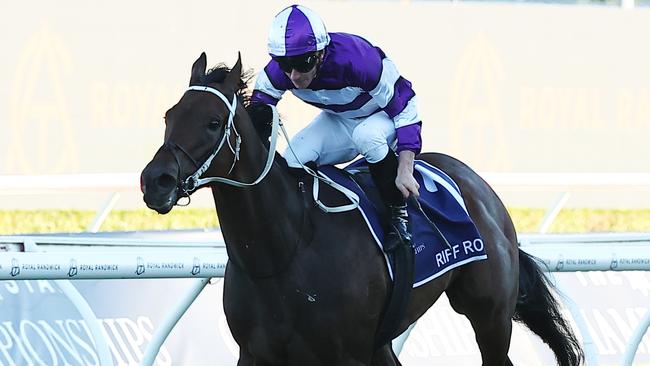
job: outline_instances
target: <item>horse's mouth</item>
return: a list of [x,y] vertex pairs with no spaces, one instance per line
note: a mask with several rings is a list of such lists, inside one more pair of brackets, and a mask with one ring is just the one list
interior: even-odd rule
[[168,194],[166,198],[162,197],[155,199],[145,194],[143,198],[145,202],[147,207],[161,214],[166,214],[172,210],[177,201],[178,197],[176,191],[173,191]]

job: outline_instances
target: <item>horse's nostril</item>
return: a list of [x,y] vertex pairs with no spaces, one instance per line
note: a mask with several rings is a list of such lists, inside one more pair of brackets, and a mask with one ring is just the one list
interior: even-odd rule
[[157,186],[165,190],[170,190],[177,186],[176,185],[177,182],[175,178],[171,175],[167,174],[164,174],[156,178],[155,182]]

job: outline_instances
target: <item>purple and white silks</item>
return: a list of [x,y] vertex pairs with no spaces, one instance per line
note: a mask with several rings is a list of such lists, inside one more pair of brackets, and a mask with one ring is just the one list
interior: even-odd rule
[[258,75],[252,97],[252,103],[258,102],[274,105],[278,103],[285,91],[289,90],[298,98],[322,110],[347,118],[357,118],[361,121],[365,118],[382,110],[394,121],[397,132],[397,152],[404,150],[411,150],[417,153],[421,150],[420,124],[421,120],[417,111],[417,101],[410,82],[401,77],[395,65],[381,50],[359,36],[343,33],[329,33],[331,40],[325,52],[325,57],[317,75],[307,89],[297,89],[275,61],[271,60]]

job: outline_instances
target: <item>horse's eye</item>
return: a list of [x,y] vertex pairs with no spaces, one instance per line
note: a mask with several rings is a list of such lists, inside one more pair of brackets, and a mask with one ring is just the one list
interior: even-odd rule
[[220,126],[221,122],[218,120],[214,120],[209,123],[208,128],[211,130],[215,130]]

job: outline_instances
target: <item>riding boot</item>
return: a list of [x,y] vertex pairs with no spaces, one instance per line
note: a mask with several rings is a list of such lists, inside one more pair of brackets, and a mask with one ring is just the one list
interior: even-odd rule
[[376,163],[369,163],[370,172],[374,182],[378,188],[380,196],[387,208],[390,216],[388,228],[384,245],[384,251],[389,252],[393,251],[400,245],[406,245],[411,246],[411,235],[409,227],[409,222],[405,198],[395,185],[395,180],[397,175],[398,161],[397,157],[393,151],[389,150],[387,157]]

